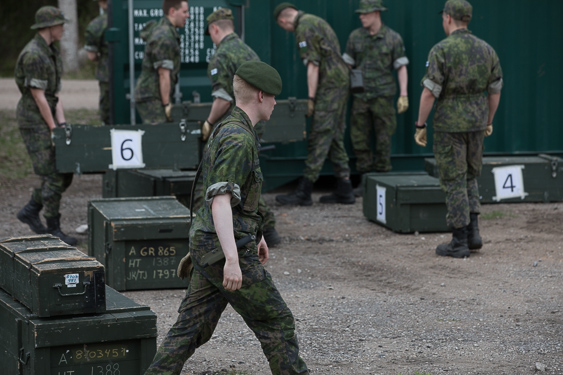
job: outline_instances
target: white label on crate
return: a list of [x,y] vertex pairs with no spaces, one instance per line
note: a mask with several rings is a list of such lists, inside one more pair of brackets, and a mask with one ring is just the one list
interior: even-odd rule
[[378,185],[376,187],[377,200],[376,198],[377,208],[377,213],[376,217],[377,221],[379,221],[383,223],[386,223],[386,188],[382,186]]
[[123,130],[111,129],[112,162],[109,166],[109,168],[115,170],[121,168],[144,168],[142,148],[142,137],[145,131],[139,130]]
[[512,165],[510,166],[496,167],[491,170],[494,175],[496,196],[491,198],[495,201],[499,201],[503,199],[518,198],[524,199],[529,194],[525,192],[522,170],[526,167],[523,165]]
[[64,275],[65,279],[65,283],[68,288],[71,288],[76,287],[76,286],[79,282],[79,274],[68,274]]

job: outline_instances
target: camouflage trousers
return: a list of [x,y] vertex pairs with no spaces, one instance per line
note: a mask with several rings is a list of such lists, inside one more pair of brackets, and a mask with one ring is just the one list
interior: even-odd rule
[[166,122],[166,118],[164,108],[160,99],[150,99],[136,102],[136,108],[141,118],[143,124],[148,124],[153,125],[160,124]]
[[222,285],[224,260],[200,270],[194,269],[186,295],[180,305],[178,319],[172,327],[158,350],[152,364],[145,374],[164,375],[180,374],[184,364],[196,350],[210,339],[227,304],[231,305],[254,333],[258,339],[269,363],[272,374],[309,374],[306,365],[300,357],[293,316],[274,284],[270,275],[260,263],[256,254],[240,257],[240,262],[243,278],[242,288],[236,291],[226,291]]
[[321,170],[327,157],[328,157],[332,164],[336,178],[346,178],[350,176],[349,159],[344,144],[344,134],[346,126],[345,115],[349,87],[345,86],[336,90],[322,90],[318,91],[316,97],[315,109],[308,138],[308,144],[307,148],[308,152],[303,175],[310,181],[315,182],[318,178]]
[[109,87],[109,83],[105,82],[99,81],[99,88],[100,92],[99,97],[99,112],[100,118],[104,125],[110,125],[110,108]]
[[434,132],[434,152],[439,172],[440,185],[446,194],[447,217],[446,215],[447,225],[453,228],[461,228],[468,225],[470,221],[470,213],[480,213],[480,205],[478,185],[476,179],[481,173],[484,135],[483,131],[453,133],[445,132]]
[[73,173],[66,173],[62,174],[57,172],[55,158],[55,149],[51,142],[51,138],[50,133],[45,124],[41,124],[35,127],[20,127],[20,132],[29,155],[31,159],[35,174],[39,176],[41,180],[41,187],[34,189],[32,196],[35,202],[44,205],[44,211],[43,215],[47,218],[56,217],[59,213],[62,195],[71,184],[73,177]]
[[[391,163],[391,139],[396,129],[396,119],[395,110],[392,97],[378,97],[365,101],[359,98],[354,98],[352,108],[351,125],[350,134],[354,152],[357,158],[356,165],[358,172],[363,173],[374,171],[384,172],[392,170]],[[375,159],[371,148],[372,128],[375,134]]]

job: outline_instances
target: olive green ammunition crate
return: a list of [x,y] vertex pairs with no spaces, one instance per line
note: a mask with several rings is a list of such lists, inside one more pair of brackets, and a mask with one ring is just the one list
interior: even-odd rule
[[103,172],[107,170],[145,168],[195,169],[199,163],[199,149],[200,125],[194,122],[180,121],[176,123],[167,123],[156,125],[142,125],[98,126],[69,124],[64,128],[58,128],[54,130],[54,140],[56,152],[56,166],[58,171],[62,173],[84,173]]
[[[481,203],[546,202],[554,202],[563,200],[563,158],[541,154],[536,156],[483,157],[482,173],[477,179]],[[425,162],[425,170],[434,177],[440,177],[435,158],[427,158]]]
[[443,232],[451,230],[446,226],[446,215],[445,194],[441,189],[438,179],[421,172],[403,173],[373,173],[365,174],[362,179],[363,193],[363,212],[368,219],[399,233],[426,232]]
[[181,280],[176,274],[178,263],[188,252],[190,220],[190,211],[173,197],[139,197],[135,198],[113,198],[93,200],[89,202],[88,211],[89,233],[89,255],[95,256],[106,267],[106,284],[120,291],[146,289],[186,288],[189,280]]
[[103,265],[94,258],[89,257],[81,251],[62,242],[59,238],[49,235],[6,238],[0,240],[0,287],[28,308],[39,317],[49,317],[67,315],[99,313],[104,312],[106,308],[105,289],[105,274]]
[[[269,120],[265,123],[264,133],[261,139],[261,143],[291,142],[304,140],[306,137],[306,120],[305,115],[307,111],[307,99],[298,99],[290,97],[288,100],[276,100],[276,105]],[[172,115],[175,121],[181,119],[188,122],[195,121],[202,124],[208,118],[211,108],[212,103],[197,103],[185,102],[180,106],[175,106]]]
[[10,295],[0,290],[0,362],[2,375],[90,375],[94,374],[127,375],[142,375],[150,364],[156,352],[156,315],[146,306],[140,305],[106,286],[107,310],[104,314],[63,317],[41,318],[31,312],[23,305],[13,300]]

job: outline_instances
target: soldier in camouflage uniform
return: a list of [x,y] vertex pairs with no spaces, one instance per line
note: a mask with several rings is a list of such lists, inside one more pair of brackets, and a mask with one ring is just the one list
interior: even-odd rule
[[[396,128],[396,119],[393,98],[396,93],[396,87],[393,71],[397,70],[400,89],[400,95],[397,105],[399,114],[405,112],[408,108],[407,85],[407,69],[408,59],[405,55],[405,50],[401,36],[397,33],[383,24],[381,20],[381,12],[387,10],[383,5],[383,0],[361,0],[357,11],[363,27],[356,29],[350,34],[343,59],[347,64],[362,71],[364,79],[364,92],[354,94],[351,123],[351,138],[354,151],[357,157],[356,166],[358,172],[363,173],[372,171],[385,172],[391,170],[391,138]],[[375,149],[375,161],[370,145],[372,126],[375,131],[376,142]],[[357,188],[354,192],[361,193]]]
[[[234,30],[232,10],[225,8],[220,8],[207,17],[207,25],[206,34],[210,36],[217,49],[208,65],[208,75],[212,84],[212,90],[213,104],[209,115],[202,128],[202,140],[206,141],[214,125],[229,114],[234,107],[233,78],[238,67],[246,61],[260,61],[258,55],[238,37]],[[261,230],[269,247],[275,246],[282,241],[275,228],[276,223],[274,214],[261,195],[259,206],[259,211],[263,218],[263,226]],[[197,211],[203,202],[203,192],[201,180],[196,185],[196,199],[194,203],[194,211]],[[255,128],[259,138],[264,134],[264,122],[259,122]]]
[[99,113],[103,124],[110,125],[109,80],[109,58],[108,54],[109,50],[108,44],[104,37],[104,33],[107,28],[107,0],[97,0],[103,13],[90,22],[85,33],[85,49],[88,54],[88,58],[92,61],[97,61],[96,74],[96,78],[99,82],[100,95],[99,96]]
[[184,0],[163,0],[164,16],[158,22],[154,21],[148,22],[141,34],[142,39],[146,42],[141,74],[136,82],[135,93],[136,107],[144,124],[157,124],[167,121],[171,122],[172,96],[177,82],[181,63],[180,48],[180,37],[176,28],[181,28],[185,26],[186,20],[189,16],[188,7],[188,2]]
[[308,116],[313,116],[308,142],[308,152],[305,171],[296,190],[290,194],[277,196],[275,200],[284,205],[299,205],[308,206],[312,205],[311,193],[313,184],[318,178],[326,158],[330,158],[338,183],[335,193],[320,197],[320,203],[336,203],[353,204],[355,199],[349,177],[350,175],[349,160],[344,146],[345,116],[349,87],[349,69],[341,57],[339,41],[329,24],[321,18],[299,11],[292,3],[281,3],[274,11],[274,17],[280,27],[295,34],[300,56],[307,68],[308,97]]
[[426,145],[426,120],[436,100],[436,106],[433,120],[434,132],[434,152],[439,170],[440,184],[446,193],[447,223],[453,230],[453,237],[450,243],[438,245],[436,253],[441,256],[450,256],[458,258],[468,257],[471,251],[478,251],[482,246],[482,240],[479,233],[478,220],[480,209],[478,185],[476,179],[481,174],[484,137],[492,134],[492,124],[500,99],[500,92],[503,85],[502,72],[498,56],[492,47],[482,40],[472,35],[467,27],[472,15],[472,5],[464,0],[448,0],[442,12],[443,28],[448,37],[437,44],[430,51],[427,64],[427,71],[422,81],[423,88],[415,136],[416,143],[422,146]]
[[[190,230],[190,252],[194,265],[188,289],[179,309],[179,317],[159,348],[152,364],[145,374],[171,375],[180,373],[185,362],[197,348],[210,339],[224,309],[229,304],[239,313],[258,338],[269,363],[272,374],[308,374],[307,367],[300,357],[293,316],[263,265],[268,260],[268,248],[263,239],[258,243],[251,241],[237,249],[235,241],[257,235],[261,217],[258,212],[258,204],[263,180],[258,157],[259,140],[254,127],[258,121],[269,119],[275,104],[274,95],[281,93],[281,78],[275,69],[262,62],[250,61],[239,66],[234,79],[234,93],[237,105],[228,118],[216,126],[205,148],[202,167],[206,201],[193,220]],[[208,264],[206,257],[220,251],[225,258]]]
[[[64,24],[67,20],[59,9],[51,6],[44,6],[37,11],[35,17],[36,23],[30,28],[39,30],[34,38],[27,44],[18,57],[15,70],[15,81],[22,96],[18,103],[16,114],[20,132],[32,162],[35,174],[41,178],[41,187],[34,190],[30,202],[17,213],[17,218],[28,225],[37,234],[49,233],[59,238],[70,245],[77,245],[77,239],[63,233],[60,227],[60,203],[63,192],[71,185],[73,174],[61,174],[56,171],[55,150],[51,137],[52,130],[58,126],[63,128],[66,124],[62,103],[58,96],[61,89],[62,61],[58,50],[53,43],[61,40],[64,30]],[[38,213],[43,209],[47,227],[42,224]]]

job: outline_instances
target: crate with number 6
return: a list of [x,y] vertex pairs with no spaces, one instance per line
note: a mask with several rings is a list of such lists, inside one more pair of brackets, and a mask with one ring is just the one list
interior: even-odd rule
[[[551,202],[563,200],[563,158],[541,154],[537,156],[524,156],[484,157],[481,175],[477,179],[481,201],[483,203]],[[431,176],[439,177],[439,172],[435,158],[425,159],[425,169]]]
[[369,173],[364,175],[362,180],[363,190],[363,212],[368,219],[399,233],[426,232],[440,232],[449,231],[446,222],[446,214],[445,195],[440,186],[438,179],[430,176],[423,172],[402,172],[398,173]]
[[188,252],[190,220],[190,211],[173,197],[157,197],[116,198],[90,200],[88,208],[89,238],[88,252],[106,266],[106,284],[120,291],[130,290],[151,289],[186,288],[189,280],[181,280],[176,274],[178,263]]

